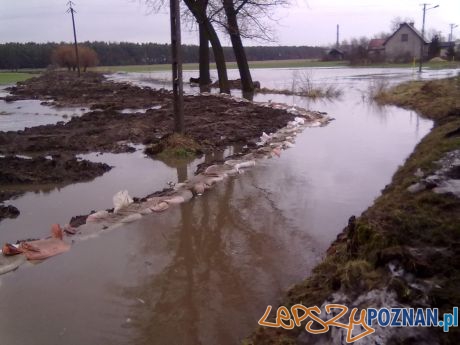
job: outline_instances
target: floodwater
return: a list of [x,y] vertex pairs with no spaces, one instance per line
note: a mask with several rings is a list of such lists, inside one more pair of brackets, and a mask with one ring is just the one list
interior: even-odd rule
[[[54,124],[60,122],[68,122],[73,116],[80,116],[89,110],[85,108],[53,107],[42,105],[40,100],[23,100],[12,102],[7,102],[0,99],[0,131],[16,131],[25,129],[26,127],[30,127],[49,124]],[[0,96],[8,95],[4,87],[0,89]]]
[[[343,228],[351,215],[358,215],[367,208],[432,125],[431,121],[421,119],[416,113],[394,107],[377,107],[367,102],[366,91],[376,79],[404,80],[415,77],[411,70],[341,69],[278,70],[254,70],[254,79],[268,87],[287,88],[296,73],[309,73],[314,83],[333,83],[345,91],[339,100],[314,102],[298,97],[275,95],[258,95],[255,100],[284,102],[327,112],[336,119],[326,127],[305,129],[297,138],[295,147],[282,152],[281,158],[266,159],[239,176],[227,179],[200,197],[160,214],[153,214],[87,241],[76,243],[69,252],[36,265],[25,264],[16,271],[0,277],[0,332],[3,342],[11,345],[32,343],[43,344],[236,344],[255,328],[267,305],[276,304],[289,286],[302,280],[321,259],[328,245]],[[128,189],[131,195],[142,196],[166,186],[166,182],[182,180],[192,174],[200,160],[176,166],[146,159],[139,151],[133,154],[89,156],[94,160],[107,162],[116,168],[93,181],[35,193],[31,191],[11,202],[22,211],[19,219],[0,222],[0,241],[47,234],[50,223],[67,221],[71,215],[84,214],[91,210],[111,207],[111,197],[117,190]],[[144,76],[126,74],[123,78],[156,86],[164,76],[160,73]],[[437,78],[447,72],[433,72]]]

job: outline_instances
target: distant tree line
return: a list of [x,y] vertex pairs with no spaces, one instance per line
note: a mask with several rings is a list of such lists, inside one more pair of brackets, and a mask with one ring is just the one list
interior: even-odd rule
[[[170,44],[144,43],[134,43],[122,42],[118,43],[96,42],[83,42],[82,45],[91,48],[96,52],[99,59],[99,64],[104,66],[127,65],[162,64],[170,63]],[[58,46],[66,43],[6,43],[0,45],[0,69],[40,68],[44,68],[52,64],[52,53]],[[248,60],[252,61],[275,60],[302,59],[318,59],[322,57],[324,53],[324,48],[319,47],[301,46],[253,46],[245,48]],[[182,50],[185,63],[196,63],[199,59],[199,47],[194,45],[183,45]],[[223,47],[226,61],[236,61],[231,47]],[[212,51],[210,51],[210,60],[214,61]]]

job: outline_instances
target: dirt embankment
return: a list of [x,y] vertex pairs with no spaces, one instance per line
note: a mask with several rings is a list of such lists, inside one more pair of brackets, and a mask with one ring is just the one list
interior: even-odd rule
[[[133,150],[126,143],[138,143],[149,144],[157,141],[163,136],[171,132],[173,125],[173,112],[171,92],[163,90],[158,91],[126,84],[107,81],[102,75],[89,73],[78,80],[71,74],[46,74],[19,84],[11,90],[12,96],[6,97],[10,100],[29,98],[54,99],[50,104],[62,106],[78,105],[90,107],[94,110],[79,117],[72,118],[68,123],[35,127],[16,132],[0,132],[0,154],[20,153],[31,154],[43,153],[50,154],[63,152],[78,153],[93,151],[121,152]],[[238,102],[232,99],[212,96],[187,96],[184,101],[186,134],[200,144],[205,150],[237,143],[246,143],[259,137],[263,131],[273,133],[295,117],[284,110],[261,107],[249,102]],[[145,113],[141,111],[130,113],[122,113],[121,109],[148,109]],[[159,110],[150,108],[162,106]]]
[[[0,202],[20,193],[10,186],[20,181],[27,181],[31,185],[46,183],[69,183],[89,179],[104,173],[108,168],[91,162],[85,162],[85,169],[80,169],[80,163],[73,158],[76,154],[96,151],[113,152],[129,152],[134,150],[129,143],[142,144],[154,144],[159,142],[161,138],[171,133],[173,126],[173,109],[171,92],[109,81],[102,74],[87,72],[77,79],[75,73],[57,72],[50,72],[17,84],[9,89],[11,95],[4,97],[7,102],[24,99],[38,99],[49,105],[60,107],[73,106],[87,107],[92,110],[79,117],[73,117],[69,122],[33,127],[20,131],[0,132],[0,155],[28,155],[37,159],[31,160],[7,158],[8,162],[0,165]],[[295,117],[285,110],[259,106],[250,102],[240,102],[228,97],[206,96],[187,96],[184,98],[186,135],[196,142],[204,151],[235,144],[245,144],[255,142],[262,132],[274,132]],[[52,161],[45,160],[44,156],[54,156]]]
[[[299,303],[307,307],[320,306],[324,317],[324,304],[335,303],[362,309],[369,307],[376,308],[406,307],[421,308],[439,308],[439,315],[453,312],[453,308],[460,305],[460,201],[456,192],[449,192],[449,188],[457,188],[459,182],[460,132],[460,77],[443,80],[406,83],[386,92],[379,100],[384,103],[404,106],[419,110],[425,116],[435,120],[435,127],[417,146],[412,154],[394,176],[391,184],[386,187],[375,203],[358,218],[351,217],[347,226],[328,250],[325,259],[313,271],[312,275],[304,281],[290,289],[281,303],[288,308]],[[376,332],[364,339],[364,343],[395,344],[457,344],[460,333],[458,327],[452,327],[446,334],[441,327],[393,328],[373,325]],[[307,332],[304,325],[291,329],[259,327],[250,338],[245,340],[245,345],[288,344],[343,344],[346,332],[333,327],[324,335],[314,335]],[[276,320],[272,311],[270,322]],[[347,317],[337,321],[347,323]]]

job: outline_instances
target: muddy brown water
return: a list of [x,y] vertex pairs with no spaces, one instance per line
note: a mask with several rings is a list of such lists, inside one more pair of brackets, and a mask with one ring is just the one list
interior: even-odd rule
[[[302,280],[321,259],[328,245],[345,225],[350,215],[361,213],[390,181],[393,173],[433,124],[412,112],[393,107],[376,108],[362,101],[362,90],[366,88],[369,72],[355,69],[335,82],[347,87],[342,99],[334,102],[308,103],[313,109],[326,111],[337,119],[326,127],[307,129],[297,137],[296,147],[282,152],[281,157],[263,161],[240,176],[226,180],[202,196],[166,212],[144,217],[139,221],[75,244],[69,252],[36,265],[25,264],[16,271],[0,277],[0,332],[3,342],[11,344],[236,344],[255,328],[267,305],[276,304],[289,286]],[[87,213],[90,209],[111,208],[111,197],[117,190],[128,189],[132,195],[141,196],[165,187],[167,181],[176,181],[192,174],[200,160],[176,168],[145,158],[138,152],[131,154],[92,154],[88,158],[116,166],[113,170],[91,182],[72,185],[42,193],[29,192],[13,202],[23,212],[19,218],[0,222],[0,241],[13,240],[26,236],[44,236],[53,222],[65,223],[72,215]],[[295,97],[265,95],[258,98],[307,105],[307,100]],[[288,83],[287,71],[272,71],[274,85]]]

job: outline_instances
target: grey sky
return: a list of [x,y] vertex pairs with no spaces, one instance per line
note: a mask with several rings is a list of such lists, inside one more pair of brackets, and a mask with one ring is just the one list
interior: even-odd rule
[[[422,17],[421,0],[388,0],[376,1],[354,0],[297,0],[292,7],[277,9],[276,16],[279,20],[277,26],[277,44],[288,45],[325,45],[335,42],[336,24],[341,26],[341,40],[364,36],[370,37],[382,31],[389,31],[391,20],[397,16],[414,18],[417,29],[421,27]],[[139,0],[74,0],[76,4],[78,37],[80,41],[91,40],[143,42],[155,42],[164,43],[169,42],[169,26],[167,13],[148,14],[148,8]],[[70,18],[65,12],[67,0],[0,0],[0,42],[23,42],[70,41],[72,37]],[[439,30],[447,38],[450,23],[460,24],[460,0],[441,0],[433,3],[441,6],[427,12],[426,28]],[[184,32],[184,43],[197,43],[196,32]],[[454,31],[454,37],[460,37],[460,27]],[[245,42],[252,45],[258,42]]]

